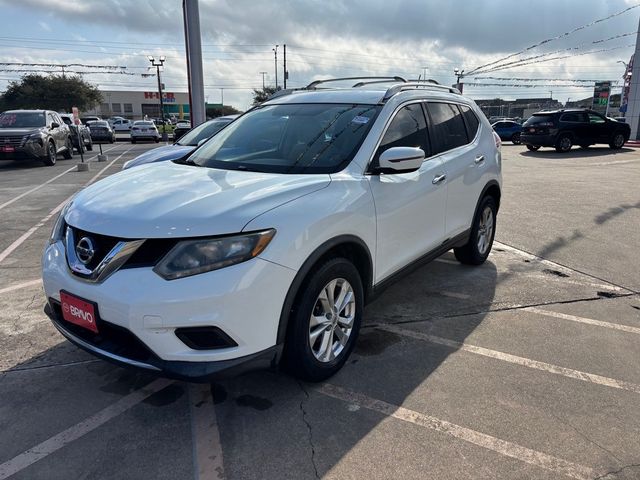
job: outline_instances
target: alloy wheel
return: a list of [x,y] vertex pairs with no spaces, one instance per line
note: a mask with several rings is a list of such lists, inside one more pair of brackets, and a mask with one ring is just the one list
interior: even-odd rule
[[493,234],[494,223],[493,216],[493,211],[488,205],[483,211],[481,215],[480,220],[477,237],[477,244],[478,250],[481,255],[485,254],[490,246]]
[[345,278],[338,278],[332,280],[324,286],[317,298],[310,317],[309,328],[309,344],[316,359],[323,363],[331,362],[341,354],[347,344],[352,332],[356,311],[355,294],[351,285]]

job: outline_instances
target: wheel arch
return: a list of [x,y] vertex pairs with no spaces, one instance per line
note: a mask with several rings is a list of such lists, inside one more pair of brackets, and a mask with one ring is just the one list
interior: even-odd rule
[[352,235],[340,235],[327,241],[314,250],[297,272],[288,290],[280,315],[276,343],[284,344],[289,328],[288,322],[296,300],[301,292],[305,281],[314,267],[326,259],[333,257],[343,257],[349,259],[357,269],[361,277],[365,296],[365,303],[372,293],[373,275],[373,262],[371,253],[366,243],[359,237]]

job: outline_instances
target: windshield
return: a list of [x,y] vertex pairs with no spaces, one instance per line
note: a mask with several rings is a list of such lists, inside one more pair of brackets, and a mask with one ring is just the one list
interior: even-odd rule
[[5,112],[0,115],[0,128],[18,128],[41,127],[47,126],[46,125],[44,113],[40,112]]
[[197,146],[199,142],[204,139],[208,139],[219,131],[225,126],[233,121],[229,119],[227,120],[214,120],[204,123],[189,131],[176,142],[178,145],[185,146]]
[[245,170],[275,173],[330,173],[339,171],[350,161],[363,141],[381,107],[374,105],[346,104],[287,104],[262,106],[244,115],[213,137],[189,157],[190,161],[200,166],[233,170]]
[[137,121],[138,122],[134,122],[134,126],[150,127],[154,127],[155,125],[153,122]]

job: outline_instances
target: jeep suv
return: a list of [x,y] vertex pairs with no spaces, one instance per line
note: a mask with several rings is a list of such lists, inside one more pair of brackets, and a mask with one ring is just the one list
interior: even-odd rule
[[71,159],[73,155],[73,144],[70,131],[68,127],[56,112],[45,110],[13,110],[0,113],[0,159],[40,159],[48,166],[55,165],[58,154],[62,153],[65,159]]
[[629,125],[601,115],[589,109],[563,109],[554,111],[544,111],[536,113],[525,122],[520,137],[521,143],[525,144],[530,151],[536,151],[542,146],[555,147],[558,152],[568,152],[574,144],[586,148],[594,144],[607,144],[613,149],[621,149],[630,136],[630,129]]
[[82,190],[62,209],[43,253],[42,272],[48,314],[59,331],[73,343],[104,359],[177,378],[199,379],[282,363],[296,376],[317,382],[341,369],[355,345],[365,304],[401,274],[452,249],[459,262],[477,266],[486,260],[492,247],[501,195],[501,142],[476,104],[449,86],[393,78],[361,80],[348,88],[329,88],[331,81],[317,81],[300,90],[280,92],[242,116],[182,159],[121,171]]

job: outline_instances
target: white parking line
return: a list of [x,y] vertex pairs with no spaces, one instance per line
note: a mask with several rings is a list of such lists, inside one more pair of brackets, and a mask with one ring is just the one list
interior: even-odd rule
[[[66,174],[77,168],[75,165],[60,174],[52,178],[41,184],[36,186],[12,199],[0,205],[0,210],[8,206],[24,197],[29,194],[56,180]],[[87,162],[97,157],[97,154],[86,160]],[[116,147],[114,146],[104,152],[109,151]]]
[[404,329],[391,325],[378,325],[376,328],[414,339],[426,341],[446,346],[453,349],[460,350],[518,365],[586,382],[628,391],[635,393],[640,394],[640,385],[624,381],[567,368],[518,356],[465,343],[415,331]]
[[101,410],[92,416],[46,440],[0,465],[0,480],[3,480],[19,472],[60,449],[97,428],[128,410],[144,400],[148,397],[170,385],[173,381],[165,379],[158,379],[144,387],[127,395],[111,405]]
[[211,388],[210,384],[189,384],[189,393],[194,453],[196,480],[219,480],[224,479],[224,470],[222,449]]
[[34,280],[12,285],[11,286],[0,289],[0,294],[1,294],[17,290],[34,286],[43,284],[41,279],[34,279]]
[[624,325],[607,322],[583,317],[563,313],[542,309],[535,307],[525,307],[523,310],[550,317],[553,317],[565,320],[591,325],[613,329],[636,334],[640,334],[640,328]]
[[453,437],[508,457],[563,475],[576,479],[583,480],[595,478],[596,474],[593,469],[574,463],[497,438],[435,417],[369,397],[343,388],[328,384],[323,384],[316,390],[320,393],[333,398],[378,412],[384,415],[452,436]]
[[[34,233],[63,208],[66,203],[71,199],[72,195],[67,198],[57,206],[46,216],[1,252],[0,253],[0,263],[14,251]],[[94,181],[105,171],[124,155],[132,149],[129,148],[117,157],[101,170],[80,188],[86,187]]]

